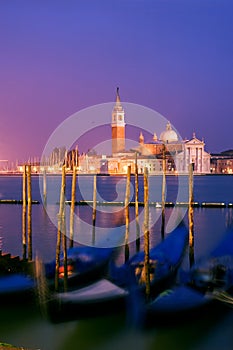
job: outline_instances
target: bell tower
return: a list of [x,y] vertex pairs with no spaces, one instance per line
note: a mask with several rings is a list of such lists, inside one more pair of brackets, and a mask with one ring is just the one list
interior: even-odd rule
[[112,154],[124,151],[125,149],[125,124],[124,115],[125,113],[123,108],[121,104],[119,93],[119,89],[117,86],[116,98],[116,102],[112,112],[112,125],[111,123],[112,129]]

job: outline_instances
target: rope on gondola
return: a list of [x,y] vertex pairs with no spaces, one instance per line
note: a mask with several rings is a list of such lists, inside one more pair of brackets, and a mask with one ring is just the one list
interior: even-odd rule
[[215,290],[210,293],[205,294],[209,297],[222,302],[226,304],[231,307],[233,307],[233,296],[227,292],[225,291]]

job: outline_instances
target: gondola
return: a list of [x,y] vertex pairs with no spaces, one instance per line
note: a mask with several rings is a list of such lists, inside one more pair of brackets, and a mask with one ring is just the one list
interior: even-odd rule
[[2,257],[1,255],[0,278],[0,303],[2,304],[10,302],[12,304],[21,301],[31,300],[34,295],[35,286],[35,282],[33,270],[33,263],[28,261],[19,259],[19,257],[15,257],[11,258],[10,254],[7,254]]
[[22,273],[8,273],[10,274],[2,275],[0,277],[0,303],[2,304],[8,302],[13,303],[31,300],[32,299],[34,295],[35,285],[35,281],[33,277]]
[[219,313],[226,309],[226,305],[233,304],[233,296],[232,292],[233,288],[233,230],[227,230],[222,241],[208,256],[202,259],[192,266],[189,271],[182,271],[179,275],[179,283],[172,288],[164,291],[153,300],[145,306],[142,317],[145,326],[160,325],[171,323],[184,322],[187,320],[194,320],[205,315],[207,312],[209,315]]
[[[177,272],[183,259],[186,249],[188,241],[188,230],[183,222],[170,233],[157,245],[150,250],[149,255],[150,290],[153,295],[157,294],[175,282]],[[145,256],[144,251],[141,251],[128,260],[126,263],[119,267],[111,265],[111,279],[118,285],[122,287],[127,288],[135,286],[139,286],[143,292],[145,289]]]
[[[83,247],[76,247],[68,249],[67,253],[68,273],[68,286],[84,285],[88,281],[93,281],[103,276],[106,271],[110,258],[113,256],[114,248],[102,248],[88,247],[81,246]],[[0,302],[12,302],[16,303],[22,301],[28,301],[34,299],[38,292],[37,280],[35,277],[34,262],[28,263],[30,266],[30,274],[27,270],[27,262],[22,261],[21,267],[14,271],[4,271],[0,276]],[[55,261],[52,261],[44,265],[45,274],[49,288],[54,289],[55,273]],[[63,286],[64,272],[64,268],[63,253],[60,257],[59,278],[59,284]]]
[[[132,299],[139,298],[140,301],[142,295],[145,295],[145,281],[143,280],[144,258],[144,252],[139,252],[124,264],[118,268],[118,267],[111,268],[109,274],[108,278],[102,278],[82,288],[77,288],[67,292],[55,293],[50,294],[45,302],[46,304],[47,315],[52,322],[60,322],[98,316],[121,311],[127,311],[131,312]],[[156,246],[150,250],[150,282],[152,293],[158,293],[166,286],[170,285],[176,276],[177,270],[181,263],[187,246],[188,236],[188,231],[184,224],[181,224]]]
[[[115,249],[111,248],[106,248],[87,246],[78,246],[67,249],[67,270],[68,286],[74,286],[84,284],[88,282],[93,281],[99,278],[105,274],[108,270],[108,265],[109,261],[115,252]],[[55,260],[45,264],[45,274],[47,279],[52,287],[54,282],[56,265]],[[60,259],[59,272],[59,280],[60,284],[63,284],[64,274],[64,257],[62,253]]]

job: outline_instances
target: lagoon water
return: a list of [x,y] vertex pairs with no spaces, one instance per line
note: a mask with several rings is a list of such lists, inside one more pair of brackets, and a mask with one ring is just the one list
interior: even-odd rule
[[[141,350],[154,349],[218,349],[222,347],[226,349],[231,349],[233,345],[232,325],[233,315],[231,311],[219,319],[209,319],[207,315],[199,321],[184,325],[177,325],[171,328],[155,328],[149,331],[142,331],[134,328],[130,321],[130,317],[123,315],[112,315],[107,317],[54,325],[49,323],[40,313],[37,304],[15,306],[1,305],[0,322],[0,341],[7,342],[33,349],[55,350],[90,349],[120,349],[128,347]],[[43,206],[39,187],[40,180],[39,176],[32,176],[32,199],[41,202],[32,206],[32,228],[33,256],[38,255],[45,261],[54,260],[57,228],[56,224],[61,180],[59,176],[47,176],[47,208]],[[200,207],[194,209],[194,252],[196,260],[205,255],[218,244],[226,229],[232,225],[233,209],[228,207],[224,208],[206,208]],[[22,256],[22,245],[21,241],[22,229],[22,206],[18,204],[0,204],[0,249],[4,252]],[[194,176],[194,201],[199,203],[206,202],[223,202],[227,204],[233,202],[233,176],[229,175]],[[107,202],[124,201],[126,178],[121,176],[97,176],[97,200]],[[100,232],[112,230],[116,225],[119,229],[124,222],[124,206],[97,206],[96,232],[95,243],[99,243],[98,236]],[[75,238],[77,244],[92,244],[93,234],[91,230],[92,210],[91,206],[76,206]],[[186,176],[168,176],[166,180],[166,202],[188,202],[188,180]],[[0,176],[0,199],[22,199],[22,178],[18,176],[5,176]],[[160,239],[161,215],[161,209],[154,206],[150,208],[150,244],[154,246]],[[77,193],[76,200],[92,200],[93,186],[93,176],[79,176],[77,183]],[[180,217],[184,215],[184,220],[188,225],[186,208],[166,208],[165,216],[168,232]],[[162,178],[158,176],[150,176],[149,182],[150,202],[161,202],[161,184]],[[134,207],[130,207],[130,255],[135,253]],[[71,183],[72,177],[67,175],[66,199],[70,200]],[[139,176],[139,200],[143,201],[143,177]],[[124,262],[124,247],[122,246],[117,263]],[[131,180],[131,200],[134,201],[134,176]],[[182,268],[188,268],[188,256],[186,256]],[[141,237],[141,249],[143,249],[143,237]],[[143,207],[139,209],[143,217]],[[67,209],[69,215],[69,205]]]

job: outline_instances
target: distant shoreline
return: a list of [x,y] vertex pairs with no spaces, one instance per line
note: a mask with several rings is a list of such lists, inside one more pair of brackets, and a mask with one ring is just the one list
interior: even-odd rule
[[[128,175],[125,173],[113,174],[105,173],[107,174],[95,173],[77,173],[77,176],[95,176],[93,175],[102,176],[108,176],[115,177],[113,176],[120,177],[125,177]],[[233,174],[225,173],[193,173],[193,176],[232,176]],[[18,177],[24,175],[20,172],[0,172],[0,177],[8,177],[6,176]],[[177,173],[179,174],[171,173],[166,173],[166,176],[188,176],[188,173]],[[46,176],[61,176],[61,173],[46,173]],[[161,173],[157,173],[149,174],[149,176],[162,176],[162,171]],[[43,173],[31,173],[31,176],[43,176]],[[66,175],[68,176],[72,176],[72,172],[67,172]],[[143,172],[141,175],[141,173],[137,175],[139,176],[143,176]],[[131,177],[132,176],[136,175],[133,173],[131,173]]]

